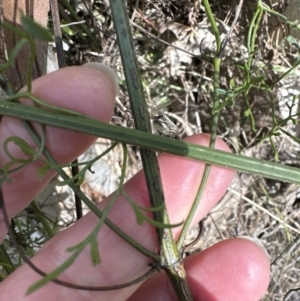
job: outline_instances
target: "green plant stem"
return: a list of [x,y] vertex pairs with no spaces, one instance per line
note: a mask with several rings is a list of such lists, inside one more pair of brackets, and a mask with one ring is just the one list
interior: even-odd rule
[[[99,220],[104,220],[104,222],[107,226],[124,240],[132,246],[137,250],[146,256],[154,260],[158,260],[160,258],[158,254],[152,252],[138,243],[129,236],[118,227],[105,216],[103,214],[86,196],[81,190],[75,182],[69,182],[68,185],[89,208],[95,214],[101,219]],[[62,180],[68,181],[69,178],[53,157],[46,147],[44,147],[43,152],[45,156],[52,166],[57,166],[55,169],[59,175],[64,179]],[[29,122],[24,122],[25,127],[31,135],[37,145],[40,146],[43,140],[39,136],[36,131],[33,127]],[[125,175],[124,177],[123,171],[121,179],[122,181],[120,190],[122,189]]]
[[280,81],[297,68],[300,64],[300,58],[298,53],[298,55],[297,62],[289,69],[284,73],[277,79],[274,81],[270,87],[270,89],[273,89]]
[[[59,69],[66,67],[66,63],[64,54],[62,36],[60,21],[59,15],[58,4],[57,0],[50,0],[51,13],[52,17],[53,25],[53,29],[55,40],[56,49],[58,64]],[[83,215],[82,203],[80,198],[75,194],[74,196],[76,212],[76,219],[79,220]],[[72,162],[75,164],[71,166],[71,170],[73,178],[79,173],[78,164],[78,159],[76,159]],[[80,190],[80,184],[76,183],[78,186]]]
[[[151,133],[151,129],[150,118],[144,94],[142,82],[133,46],[131,30],[124,0],[111,0],[110,3],[120,52],[130,99],[131,107],[135,123],[135,127],[139,130],[146,132]],[[161,258],[159,262],[160,266],[165,269],[170,280],[176,292],[178,299],[184,301],[192,301],[193,299],[187,284],[183,265],[180,254],[177,248],[170,228],[155,227],[157,239],[160,246],[160,252]],[[170,224],[170,222],[165,204],[163,189],[156,152],[146,149],[141,149],[141,155],[148,191],[150,201],[152,208],[160,207],[163,209],[153,212],[153,218],[160,223],[166,224]]]
[[0,101],[0,115],[5,115],[21,119],[67,129],[113,140],[160,152],[165,152],[198,160],[210,164],[218,165],[248,173],[260,175],[268,178],[291,183],[300,184],[300,172],[298,168],[293,167],[239,155],[189,143],[183,141],[175,140],[132,129],[124,128],[108,124],[91,118],[78,116],[76,117],[64,114],[46,111],[40,108],[33,107],[4,101]]
[[123,188],[125,178],[125,174],[127,162],[127,149],[123,144],[124,157],[123,162],[122,171],[119,188],[115,192],[112,198],[108,204],[105,208],[102,213],[102,217],[98,221],[96,225],[90,234],[83,240],[77,244],[68,248],[67,251],[72,253],[61,265],[54,270],[49,273],[44,277],[33,285],[29,287],[28,292],[29,293],[33,292],[49,282],[55,279],[65,270],[72,265],[75,260],[86,247],[90,245],[91,251],[91,259],[94,266],[101,262],[100,255],[97,238],[98,234],[108,215],[115,203]]
[[256,35],[255,34],[257,31],[258,22],[256,21],[258,20],[260,21],[262,15],[262,11],[259,7],[259,5],[257,5],[257,9],[252,19],[251,20],[249,27],[247,41],[247,48],[249,57],[248,64],[249,68],[251,66],[253,53],[254,51]]
[[[257,34],[258,28],[262,18],[263,14],[263,10],[261,4],[261,0],[258,0],[257,4],[257,8],[253,17],[251,20],[249,27],[247,41],[247,45],[248,55],[249,57],[247,63],[247,70],[250,72],[252,64],[253,56],[255,51],[255,47]],[[248,73],[247,75],[250,80],[250,76]]]
[[[160,258],[156,253],[152,252],[146,248],[141,245],[130,237],[111,221],[106,216],[105,220],[105,224],[125,241],[135,248],[137,250],[143,254],[155,260]],[[81,199],[95,215],[99,217],[100,219],[103,218],[103,214],[94,203],[90,200],[86,196],[78,187],[74,182],[70,182],[68,185]],[[61,169],[56,161],[46,147],[45,147],[43,152],[45,156],[52,166],[57,166],[56,171],[63,179],[63,180],[67,181],[69,178],[65,172]],[[34,128],[29,124],[27,124],[27,127],[30,127],[30,132],[36,144],[40,146],[41,140]]]
[[27,92],[30,93],[32,88],[32,72],[35,62],[36,52],[36,48],[34,39],[30,37],[31,38],[28,38],[30,48],[30,52],[29,61],[27,67],[26,74],[27,72],[26,78]]
[[42,101],[30,93],[28,92],[20,92],[6,98],[5,100],[8,101],[14,101],[19,102],[19,99],[23,98],[27,98],[33,101],[36,106],[42,106],[46,108],[64,113],[71,115],[78,116],[85,116],[82,114],[68,109],[60,108],[58,107]]
[[251,130],[256,133],[255,119],[252,112],[248,97],[249,91],[253,87],[251,69],[254,53],[255,55],[255,49],[257,33],[263,14],[263,10],[261,6],[261,2],[262,1],[258,0],[256,10],[251,20],[249,27],[247,39],[247,43],[248,59],[246,63],[244,64],[245,78],[243,86],[242,94],[245,104],[246,108],[244,113],[244,117],[242,121],[242,125],[249,117],[251,125]]
[[43,214],[40,209],[38,204],[35,200],[33,201],[32,201],[30,205],[34,212],[36,216],[40,222],[43,226],[43,227],[47,233],[49,237],[50,238],[54,237],[55,233],[54,232],[49,225]]
[[208,0],[203,0],[203,4],[205,8],[207,15],[207,16],[212,27],[213,33],[215,37],[216,45],[216,56],[217,56],[221,49],[221,38],[218,27],[216,23],[215,19],[211,10],[210,5]]
[[[218,54],[220,53],[221,49],[221,41],[220,34],[210,7],[208,0],[204,0],[203,3],[209,20],[212,27],[216,42],[217,47],[215,56],[213,59],[214,74],[213,81],[214,90],[213,93],[213,112],[211,133],[209,147],[213,149],[215,145],[217,134],[217,128],[220,110],[214,110],[219,107],[220,103],[218,91],[219,87],[220,67],[221,59]],[[183,245],[184,239],[186,236],[199,205],[205,190],[206,185],[210,174],[211,164],[206,164],[205,167],[199,188],[192,206],[185,221],[180,234],[177,241],[177,248],[182,251],[184,249]]]
[[7,251],[4,246],[4,244],[1,244],[0,247],[0,264],[4,269],[8,275],[14,272],[15,268],[13,262],[12,262],[10,257],[7,253]]
[[260,1],[259,2],[261,9],[272,15],[273,15],[281,19],[283,23],[285,23],[298,30],[299,32],[300,30],[300,26],[295,23],[291,21],[285,16],[274,10],[270,8],[264,3]]

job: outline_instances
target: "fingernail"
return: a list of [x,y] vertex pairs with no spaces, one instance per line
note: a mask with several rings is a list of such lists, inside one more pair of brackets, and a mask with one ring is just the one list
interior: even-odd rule
[[248,236],[238,236],[238,238],[246,239],[252,242],[253,242],[260,247],[265,254],[266,256],[269,260],[270,262],[270,257],[268,253],[268,252],[264,246],[261,242],[261,241],[255,238]]
[[109,66],[105,64],[96,62],[88,62],[87,64],[86,62],[83,66],[94,69],[100,72],[106,76],[113,84],[113,87],[115,91],[115,95],[117,95],[119,90],[119,85],[117,76],[113,69]]

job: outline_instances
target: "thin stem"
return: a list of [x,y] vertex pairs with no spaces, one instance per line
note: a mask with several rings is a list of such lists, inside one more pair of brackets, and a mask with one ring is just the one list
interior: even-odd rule
[[300,172],[298,168],[293,167],[239,155],[189,143],[183,141],[175,140],[132,129],[119,127],[86,117],[80,116],[75,117],[64,114],[46,111],[42,109],[4,101],[0,101],[0,115],[5,115],[24,120],[32,121],[44,124],[63,128],[113,140],[160,152],[165,152],[198,160],[210,164],[218,165],[248,173],[251,173],[286,182],[300,184]]
[[15,268],[13,263],[5,248],[3,242],[0,246],[0,259],[1,265],[4,269],[8,275],[14,272]]
[[[128,243],[143,254],[155,260],[160,258],[156,253],[152,252],[141,245],[130,237],[111,221],[106,216],[105,224],[113,231]],[[101,212],[95,204],[90,200],[86,196],[78,187],[75,183],[71,182],[68,185],[82,200],[88,207],[91,211],[101,219],[103,216],[103,212]],[[44,154],[48,161],[54,166],[59,166],[49,151],[45,147]],[[61,168],[57,167],[56,170],[59,175],[65,180],[70,179],[66,174]],[[35,143],[39,143],[39,138],[36,132],[34,137]]]
[[205,8],[207,15],[207,16],[212,27],[213,33],[215,37],[216,45],[216,55],[218,55],[221,49],[221,38],[218,27],[216,23],[215,19],[211,10],[210,5],[208,0],[203,0],[203,4]]
[[[146,279],[151,275],[158,271],[152,267],[152,268],[142,275],[128,282],[111,286],[88,286],[78,285],[63,281],[55,278],[51,279],[51,281],[57,284],[74,289],[92,291],[107,291],[125,288],[131,286],[140,282]],[[13,232],[9,224],[9,219],[7,213],[2,191],[3,179],[0,179],[0,210],[2,210],[4,220],[7,226],[8,232],[13,243],[21,257],[24,262],[28,265],[36,272],[40,275],[47,277],[48,274],[44,272],[30,261],[19,246],[16,240]],[[36,288],[32,286],[27,293],[33,292]],[[77,254],[70,258],[71,262]]]
[[[53,27],[55,39],[55,42],[59,68],[63,68],[67,66],[66,65],[64,54],[63,46],[61,29],[60,25],[60,21],[57,0],[51,0],[50,3],[53,22]],[[75,201],[76,215],[76,219],[79,220],[83,215],[82,204],[81,200],[78,196],[77,194],[74,195]],[[78,159],[76,159],[72,162],[75,164],[71,166],[71,170],[73,178],[79,173],[78,163]],[[80,185],[78,188],[80,189]]]
[[[204,0],[203,3],[205,7],[209,20],[213,28],[214,33],[217,46],[217,53],[213,59],[214,74],[213,77],[213,85],[214,89],[213,94],[213,110],[211,134],[210,139],[209,148],[214,149],[217,135],[217,128],[220,110],[216,110],[220,104],[220,96],[217,92],[219,88],[220,66],[221,60],[219,54],[221,50],[221,41],[219,31],[216,25],[215,20],[210,8],[208,0]],[[186,219],[183,226],[177,241],[177,245],[178,249],[182,251],[184,248],[183,243],[191,224],[194,217],[200,204],[209,177],[211,166],[210,164],[206,164],[200,185],[196,195],[195,199]]]
[[51,228],[44,216],[39,207],[38,203],[34,200],[35,201],[32,201],[30,205],[33,210],[35,215],[39,221],[43,226],[43,227],[50,238],[54,237],[55,233],[54,232]]
[[30,48],[30,54],[26,72],[27,74],[26,78],[27,90],[28,93],[31,93],[32,87],[32,71],[35,63],[36,51],[36,47],[34,39],[30,37],[28,37],[28,40]]
[[[111,0],[110,3],[120,52],[130,99],[131,107],[135,123],[136,129],[146,132],[151,133],[151,129],[150,118],[143,90],[143,87],[135,52],[133,47],[131,30],[124,0]],[[158,243],[159,241],[161,258],[159,262],[161,267],[165,269],[179,299],[185,301],[192,301],[193,299],[187,284],[185,276],[184,268],[181,261],[181,256],[175,244],[171,228],[155,227]],[[155,152],[141,148],[141,155],[151,207],[155,208],[158,207],[163,209],[152,213],[155,221],[165,224],[170,224],[168,214],[166,209],[162,184],[157,157]]]

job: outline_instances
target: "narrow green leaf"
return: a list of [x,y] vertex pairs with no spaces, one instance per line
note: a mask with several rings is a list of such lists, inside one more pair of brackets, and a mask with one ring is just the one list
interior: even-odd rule
[[89,169],[85,168],[80,171],[73,177],[69,178],[65,180],[58,181],[57,185],[59,186],[63,186],[68,185],[71,183],[73,183],[77,186],[79,186],[84,182],[85,176],[85,172]]
[[244,111],[244,116],[247,117],[251,114],[251,109],[250,108]]
[[[252,173],[269,178],[287,182],[300,184],[300,173],[298,168],[277,164],[263,160],[260,160],[213,149],[207,147],[196,145],[182,141],[175,140],[160,136],[150,134],[135,130],[111,125],[89,118],[81,116],[70,116],[55,112],[46,111],[36,107],[29,107],[24,105],[2,101],[0,103],[0,114],[32,121],[80,132],[138,146],[142,148],[147,148],[161,152],[168,152],[177,155],[187,157],[211,164],[219,165],[249,173]],[[93,205],[90,206],[97,212]]]
[[258,76],[252,79],[252,84],[257,84],[262,82],[266,79],[265,78],[264,76]]
[[286,39],[288,42],[289,43],[297,48],[298,51],[300,51],[300,47],[297,41],[294,37],[290,36],[289,35]]
[[74,252],[81,250],[86,246],[86,239],[77,244],[73,246],[67,248],[67,251],[71,253]]
[[[4,145],[4,150],[8,157],[12,160],[18,159],[12,155],[8,149],[8,145],[11,141],[12,142],[16,145],[19,146],[22,151],[26,156],[33,157],[35,156],[35,150],[24,140],[19,137],[15,136],[11,136],[5,140]],[[21,159],[19,160],[23,161],[26,159]]]
[[227,90],[219,88],[218,89],[217,87],[216,92],[218,95],[223,95],[227,96],[230,92]]
[[70,36],[74,36],[76,34],[76,30],[75,32],[70,26],[63,25],[65,26],[62,26],[62,31],[65,33]]
[[230,106],[233,106],[234,102],[233,103],[232,97],[228,97],[225,101],[222,102],[212,110],[212,114],[214,114],[218,112],[224,108],[224,107],[228,106],[232,107]]
[[1,245],[0,246],[0,266],[2,266],[5,270],[7,274],[11,274],[15,269],[14,265],[11,260],[11,259],[4,246],[4,244],[3,244]]
[[90,249],[91,255],[92,263],[94,266],[101,263],[101,261],[98,245],[97,239],[95,236],[91,241],[90,246],[91,244],[91,251]]
[[231,78],[229,82],[230,87],[231,89],[235,88],[236,84],[235,86],[235,82],[234,78]]
[[163,229],[167,228],[168,229],[175,228],[183,225],[184,222],[180,222],[175,224],[168,224],[160,222],[158,222],[155,220],[146,216],[144,216],[144,219],[149,223],[157,228]]
[[46,42],[50,42],[53,41],[53,38],[50,32],[45,28],[39,24],[37,23],[31,18],[23,14],[21,18],[21,22],[25,31],[31,35],[39,40]]
[[144,222],[145,219],[143,214],[139,208],[137,208],[137,206],[132,205],[132,209],[133,209],[135,214],[137,223],[140,225]]
[[51,169],[49,165],[47,164],[42,166],[38,169],[38,170],[37,174],[39,178],[43,178],[47,172]]
[[10,52],[9,55],[8,62],[2,65],[0,65],[0,73],[2,73],[6,70],[10,68],[15,62],[17,56],[22,47],[29,41],[23,37],[13,48]]

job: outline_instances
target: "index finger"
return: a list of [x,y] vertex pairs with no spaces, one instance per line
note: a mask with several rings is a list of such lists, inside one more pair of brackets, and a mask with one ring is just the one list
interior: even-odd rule
[[[105,122],[109,122],[113,112],[115,97],[118,91],[118,81],[113,71],[107,65],[91,63],[87,65],[79,67],[68,67],[49,74],[34,81],[32,87],[32,92],[35,96],[48,103],[65,108],[80,112],[86,115]],[[42,164],[36,161],[19,170],[10,174],[11,183],[4,183],[3,188],[4,196],[9,217],[11,217],[16,214],[31,202],[36,196],[47,184],[55,174],[53,171],[49,172],[42,178],[38,177],[37,172]],[[52,154],[58,163],[67,163],[71,162],[80,155],[95,141],[96,137],[50,126],[46,126],[46,146]],[[8,117],[3,117],[0,126],[0,168],[10,161],[3,148],[5,140],[12,136],[20,137],[30,144],[32,148],[37,149],[36,145],[20,120]],[[26,157],[19,147],[10,142],[9,147],[10,153],[17,158],[22,158]],[[7,232],[3,219],[2,211],[0,211],[0,243],[3,240]]]

